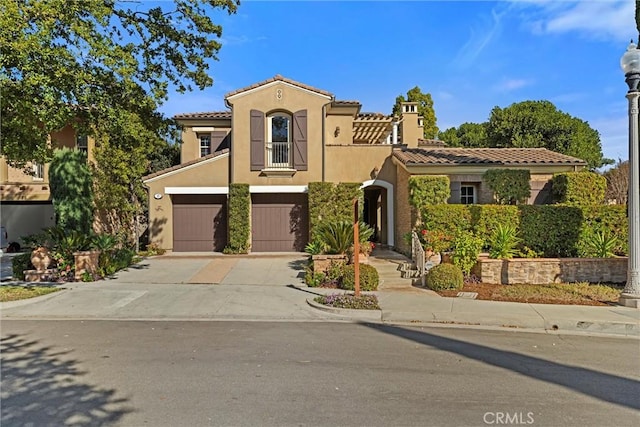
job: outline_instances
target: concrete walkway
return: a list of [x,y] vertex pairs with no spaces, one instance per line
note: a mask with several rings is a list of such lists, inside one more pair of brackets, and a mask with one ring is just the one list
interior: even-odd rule
[[603,307],[550,305],[484,301],[459,298],[443,298],[432,291],[413,286],[411,279],[402,279],[397,268],[407,258],[395,252],[377,249],[369,261],[379,272],[381,283],[377,293],[381,311],[347,310],[321,310],[313,304],[313,298],[320,294],[336,293],[333,289],[308,288],[304,284],[304,269],[307,257],[302,254],[269,254],[257,256],[231,256],[204,254],[172,255],[147,259],[110,279],[91,283],[71,283],[60,285],[65,291],[27,300],[0,304],[0,314],[3,319],[45,318],[50,319],[239,320],[334,321],[370,321],[400,324],[457,325],[469,327],[500,328],[567,333],[604,334],[640,338],[640,310],[619,306]]

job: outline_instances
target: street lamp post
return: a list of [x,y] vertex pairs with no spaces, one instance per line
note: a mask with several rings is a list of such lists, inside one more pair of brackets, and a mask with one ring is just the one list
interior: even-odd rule
[[628,231],[629,251],[627,277],[626,285],[619,299],[619,304],[640,309],[640,201],[639,146],[638,113],[640,92],[638,87],[640,82],[640,50],[632,41],[629,45],[620,62],[629,88],[626,96],[629,102],[629,162],[630,170],[628,194]]

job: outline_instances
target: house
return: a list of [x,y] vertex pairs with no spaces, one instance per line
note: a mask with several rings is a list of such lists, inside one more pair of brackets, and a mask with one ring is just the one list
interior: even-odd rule
[[[0,220],[9,233],[9,240],[22,244],[21,237],[39,232],[44,228],[55,225],[55,217],[50,192],[48,176],[49,164],[28,163],[26,169],[11,167],[4,157],[0,157]],[[73,127],[69,125],[50,135],[49,142],[57,147],[76,148],[86,153],[89,160],[93,160],[93,151],[95,144],[93,138],[78,134]]]
[[363,113],[359,101],[337,100],[332,93],[278,75],[272,78],[229,93],[224,98],[229,111],[178,114],[174,117],[182,126],[181,164],[144,177],[143,181],[149,192],[149,239],[165,249],[176,251],[221,251],[227,243],[227,203],[230,183],[248,183],[251,195],[251,251],[302,251],[308,239],[308,183],[313,182],[361,182],[365,197],[364,220],[376,230],[376,239],[383,244],[402,247],[401,235],[411,230],[407,181],[410,175],[432,174],[449,176],[451,184],[451,203],[484,203],[492,201],[492,194],[482,180],[482,173],[491,168],[522,168],[530,170],[532,182],[531,204],[541,201],[553,173],[579,170],[586,167],[585,161],[542,149],[449,148],[441,141],[423,140],[422,118],[417,113],[417,103],[404,102],[400,117],[374,113]]

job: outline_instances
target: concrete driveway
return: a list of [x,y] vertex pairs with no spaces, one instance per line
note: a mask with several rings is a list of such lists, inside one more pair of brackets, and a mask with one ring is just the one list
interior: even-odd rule
[[227,319],[250,320],[306,320],[337,319],[336,315],[321,312],[309,306],[306,301],[313,293],[298,288],[303,282],[306,257],[301,253],[280,255],[240,256],[163,256],[146,259],[138,264],[118,273],[112,278],[90,283],[75,282],[64,285],[65,291],[48,295],[37,301],[19,301],[15,303],[1,303],[2,318],[128,319],[153,320],[176,319],[222,320]]

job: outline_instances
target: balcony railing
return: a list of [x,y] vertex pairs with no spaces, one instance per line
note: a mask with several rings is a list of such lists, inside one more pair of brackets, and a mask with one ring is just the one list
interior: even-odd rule
[[266,144],[267,154],[267,168],[272,169],[292,169],[292,159],[291,142],[269,142]]

